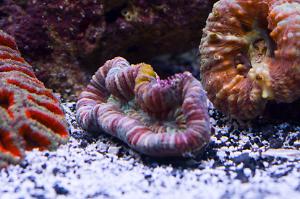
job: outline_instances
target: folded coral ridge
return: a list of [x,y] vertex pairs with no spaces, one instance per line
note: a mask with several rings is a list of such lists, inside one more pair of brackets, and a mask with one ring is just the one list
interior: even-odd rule
[[267,104],[292,103],[300,98],[300,14],[300,1],[276,0],[221,0],[215,4],[212,12],[208,17],[206,26],[204,30],[200,46],[201,60],[201,72],[203,85],[207,92],[209,98],[219,110],[235,118],[245,120],[252,119],[263,114]]
[[10,163],[16,164],[20,162],[24,156],[25,151],[35,149],[43,150],[45,149],[54,150],[62,143],[66,142],[68,137],[68,133],[64,117],[64,113],[60,107],[59,102],[52,92],[44,87],[44,84],[37,79],[31,67],[21,56],[14,39],[10,36],[2,31],[0,31],[0,168],[6,166]]
[[197,154],[209,142],[210,136],[210,126],[207,108],[207,99],[200,83],[189,72],[174,75],[165,80],[161,80],[153,70],[150,65],[143,63],[135,65],[131,65],[123,58],[117,57],[108,61],[96,72],[86,90],[82,92],[77,103],[77,120],[82,128],[89,131],[105,132],[122,140],[132,148],[144,154],[152,156],[185,156]]

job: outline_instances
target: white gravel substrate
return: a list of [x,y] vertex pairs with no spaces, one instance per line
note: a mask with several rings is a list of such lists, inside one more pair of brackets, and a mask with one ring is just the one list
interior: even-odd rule
[[212,123],[216,128],[215,135],[203,156],[193,159],[181,159],[157,160],[149,157],[141,156],[116,140],[108,136],[89,136],[77,127],[74,117],[74,103],[64,104],[70,124],[71,137],[69,142],[54,152],[41,152],[37,151],[27,152],[26,158],[21,165],[9,167],[0,171],[0,199],[27,198],[122,198],[170,198],[174,199],[203,198],[266,198],[270,199],[277,198],[300,198],[300,156],[295,146],[295,140],[289,144],[292,135],[298,139],[300,126],[284,123],[279,125],[275,128],[277,132],[272,132],[283,142],[281,149],[270,148],[270,138],[265,139],[257,129],[254,134],[251,130],[245,131],[238,131],[226,125],[226,122],[215,121],[224,119],[211,108],[210,112],[212,116]]

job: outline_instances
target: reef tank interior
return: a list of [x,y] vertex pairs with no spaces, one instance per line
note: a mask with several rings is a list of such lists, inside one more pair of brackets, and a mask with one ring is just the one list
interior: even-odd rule
[[300,198],[300,0],[87,0],[2,0],[0,4],[0,199],[47,198],[209,198],[215,199],[238,198],[249,199]]

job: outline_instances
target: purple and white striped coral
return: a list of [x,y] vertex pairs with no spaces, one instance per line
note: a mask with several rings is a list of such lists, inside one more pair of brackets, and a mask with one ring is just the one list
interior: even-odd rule
[[132,148],[142,153],[153,156],[184,156],[199,152],[209,142],[210,136],[210,129],[209,118],[207,108],[207,99],[200,83],[188,72],[175,75],[166,80],[160,80],[150,65],[143,63],[135,65],[131,65],[123,58],[117,57],[108,61],[96,72],[86,90],[82,92],[77,103],[77,120],[82,128],[89,131],[104,131],[109,134],[118,138],[126,143]]

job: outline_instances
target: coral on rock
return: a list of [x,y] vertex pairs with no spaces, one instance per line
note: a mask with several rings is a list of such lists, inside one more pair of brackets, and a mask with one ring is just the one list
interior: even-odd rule
[[202,81],[210,99],[216,107],[225,113],[239,119],[252,119],[263,114],[267,103],[290,103],[300,98],[300,1],[280,0],[221,0],[215,4],[212,12],[207,19],[207,24],[204,31],[200,46],[201,60],[201,69]]
[[77,120],[82,128],[89,131],[104,131],[120,139],[139,152],[153,156],[183,156],[199,152],[209,141],[210,137],[210,128],[206,96],[199,81],[197,80],[188,72],[177,74],[165,80],[161,80],[153,70],[150,65],[143,63],[135,65],[131,65],[123,58],[117,57],[108,61],[96,72],[86,90],[82,92],[77,103]]
[[52,150],[57,148],[59,144],[67,142],[68,134],[63,112],[59,105],[59,101],[55,97],[52,92],[44,87],[43,83],[38,80],[33,72],[32,67],[21,57],[16,44],[13,38],[0,30],[0,168],[5,166],[9,163],[18,163],[23,158],[25,150],[30,150],[37,148],[41,150],[46,149]]
[[67,88],[74,94],[85,82],[85,73],[94,73],[97,68],[92,68],[101,64],[106,60],[113,58],[117,51],[120,56],[125,56],[130,60],[136,62],[143,60],[148,60],[163,53],[180,53],[196,47],[207,17],[215,0],[188,0],[164,0],[156,1],[134,0],[91,0],[77,1],[55,0],[24,0],[20,1],[8,0],[2,0],[0,6],[0,27],[16,38],[20,50],[25,57],[29,57],[32,64],[39,69],[36,73],[37,77],[48,86],[63,94]]

